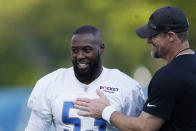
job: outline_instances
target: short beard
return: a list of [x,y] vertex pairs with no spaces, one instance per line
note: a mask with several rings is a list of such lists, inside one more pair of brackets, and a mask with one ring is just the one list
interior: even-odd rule
[[160,56],[158,52],[159,51],[155,52],[151,52],[151,56],[154,58],[160,58]]
[[75,76],[80,80],[84,81],[88,81],[94,78],[92,77],[97,73],[98,69],[101,59],[102,58],[98,55],[96,60],[91,63],[90,62],[89,68],[87,72],[83,71],[85,72],[78,70],[77,63],[77,61],[72,61],[73,65],[74,73],[75,71]]
[[153,46],[158,49],[157,50],[156,52],[152,50],[151,51],[151,56],[154,58],[161,58],[159,51],[159,50],[158,46],[154,43],[152,43],[152,47]]

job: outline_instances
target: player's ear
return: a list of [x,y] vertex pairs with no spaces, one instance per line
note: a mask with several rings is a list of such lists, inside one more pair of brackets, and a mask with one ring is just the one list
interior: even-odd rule
[[100,45],[101,53],[101,55],[103,55],[105,46],[104,45],[103,41]]

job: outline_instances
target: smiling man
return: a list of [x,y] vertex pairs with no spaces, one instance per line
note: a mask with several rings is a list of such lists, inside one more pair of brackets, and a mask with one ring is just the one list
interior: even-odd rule
[[102,40],[102,35],[100,31],[96,28],[92,26],[82,26],[76,30],[73,34],[71,41],[71,55],[72,59],[73,67],[59,69],[45,76],[38,81],[35,86],[32,92],[28,102],[28,107],[32,110],[29,122],[26,128],[26,131],[48,131],[52,123],[53,123],[57,131],[113,131],[117,130],[116,128],[102,119],[96,119],[88,117],[79,116],[77,113],[79,109],[74,109],[72,101],[76,100],[77,97],[98,98],[96,91],[98,89],[102,91],[107,97],[112,107],[116,110],[130,116],[138,116],[141,112],[144,102],[144,97],[139,84],[134,80],[125,74],[116,69],[110,69],[103,67],[101,58],[103,54],[104,50],[104,44]]
[[78,80],[84,83],[88,84],[92,81],[99,76],[102,71],[102,67],[101,56],[103,53],[104,49],[104,45],[102,41],[102,39],[101,32],[95,32],[95,34],[91,33],[83,33],[78,35],[76,34],[81,32],[79,31],[74,35],[73,35],[71,43],[73,44],[71,45],[72,51],[72,61],[75,74]]

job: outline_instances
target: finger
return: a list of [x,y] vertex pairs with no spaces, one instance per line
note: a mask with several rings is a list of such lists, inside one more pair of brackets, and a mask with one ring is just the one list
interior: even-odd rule
[[104,93],[98,89],[96,91],[98,96],[101,97],[105,97]]
[[88,103],[81,101],[76,100],[76,101],[73,102],[73,104],[83,106],[88,106]]
[[79,109],[85,111],[89,111],[89,108],[84,106],[76,105],[74,103],[74,108]]
[[88,112],[78,112],[77,114],[80,116],[89,117],[90,115],[90,113]]
[[92,99],[86,98],[77,98],[76,101],[79,101],[89,103],[93,100]]

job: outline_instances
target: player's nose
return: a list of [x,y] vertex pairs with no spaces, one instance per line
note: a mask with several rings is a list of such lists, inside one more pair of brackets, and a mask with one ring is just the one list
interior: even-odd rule
[[85,58],[85,53],[83,51],[79,51],[77,55],[77,59],[81,59]]

